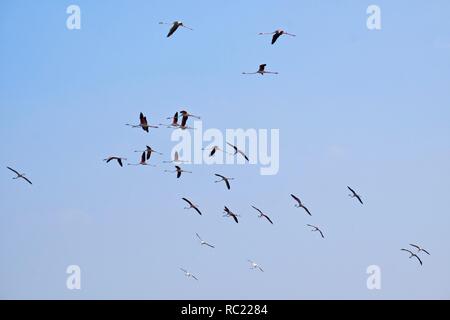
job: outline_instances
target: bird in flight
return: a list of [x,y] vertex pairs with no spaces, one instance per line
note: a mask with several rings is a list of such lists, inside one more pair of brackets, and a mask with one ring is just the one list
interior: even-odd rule
[[199,215],[203,215],[202,214],[198,208],[198,206],[194,204],[188,199],[183,197],[182,200],[183,200],[189,204],[189,207],[185,207],[184,209],[192,209],[196,210],[199,214]]
[[215,248],[216,247],[212,245],[203,240],[197,232],[196,235],[199,240],[201,245],[205,245],[211,247],[211,248]]
[[[182,113],[182,121],[180,125],[178,122],[179,118],[179,114],[180,113],[176,112],[173,117],[169,117],[165,119],[172,119],[172,120],[171,124],[167,125],[161,124],[159,125],[165,126],[168,128],[179,128],[183,130],[186,129],[195,129],[186,125],[187,121],[189,117],[190,116],[194,117],[194,116],[187,113],[186,111],[181,111],[186,113],[184,117]],[[200,119],[200,118],[195,116],[196,118]]]
[[139,163],[131,164],[133,163],[128,163],[127,165],[137,166],[141,165],[148,166],[157,167],[154,165],[148,164],[146,161],[146,152],[144,152],[146,151],[142,152],[141,159]]
[[182,268],[179,269],[182,271],[183,271],[186,277],[190,277],[198,281],[198,280],[193,274]]
[[312,216],[310,212],[306,206],[304,206],[300,199],[296,196],[292,194],[291,193],[291,197],[298,203],[294,206],[298,208],[302,208],[311,216]]
[[242,74],[248,74],[246,75],[255,74],[259,74],[263,75],[267,73],[268,74],[278,74],[278,72],[274,72],[268,71],[265,70],[266,64],[260,64],[259,67],[258,71],[254,72],[242,72]]
[[253,207],[256,211],[260,212],[259,213],[258,217],[260,218],[264,217],[265,218],[272,224],[273,224],[272,220],[265,214],[259,209],[256,207],[252,205],[252,209]]
[[187,121],[189,118],[190,117],[198,119],[202,119],[200,117],[195,115],[191,114],[184,110],[183,109],[180,113],[182,117],[181,124],[179,127],[182,129],[195,129],[187,126],[186,127]]
[[210,154],[209,152],[209,157],[211,157],[217,152],[215,151],[222,150],[217,146],[213,146],[211,149]]
[[189,161],[184,161],[179,159],[179,155],[178,151],[175,151],[174,154],[174,159],[170,161],[163,161],[163,163],[180,163],[187,162]]
[[167,125],[163,124],[160,124],[158,125],[165,126],[168,128],[177,128],[179,127],[178,120],[178,112],[176,112],[173,117],[166,118],[168,119],[172,119],[172,120],[171,124]]
[[230,185],[229,181],[232,180],[234,180],[234,178],[229,178],[219,174],[215,174],[215,176],[222,178],[219,180],[213,181],[216,183],[220,183],[218,182],[224,181],[228,190],[230,190]]
[[159,24],[163,24],[172,25],[172,27],[170,29],[168,35],[167,33],[167,37],[170,37],[179,27],[183,27],[190,30],[194,30],[193,29],[184,25],[183,22],[179,21],[175,21],[171,23],[163,22],[159,22]]
[[229,210],[225,205],[224,210],[225,213],[227,213],[223,216],[226,217],[232,217],[237,224],[238,222],[238,215]]
[[180,177],[183,172],[188,173],[192,173],[191,171],[187,171],[182,169],[180,166],[177,165],[175,166],[176,170],[165,170],[165,172],[177,173],[177,178],[181,178]]
[[262,32],[258,34],[261,35],[273,34],[271,44],[273,45],[281,35],[288,35],[293,37],[297,36],[295,34],[291,34],[281,29],[279,29],[273,32]]
[[13,179],[18,179],[20,178],[26,181],[31,185],[32,185],[32,182],[26,177],[24,173],[20,173],[14,169],[10,168],[12,167],[7,167],[7,169],[8,169],[16,174],[16,177],[13,177]]
[[417,255],[417,254],[414,253],[407,249],[402,248],[401,251],[405,251],[409,253],[410,253],[410,257],[409,258],[415,257],[419,261],[420,265],[422,265],[422,261],[421,260]]
[[178,122],[178,111],[172,116],[174,117],[169,117],[165,119],[172,119],[172,122],[169,124],[164,124],[160,123],[159,125],[161,126],[165,126],[167,128],[172,129],[170,128],[175,129],[179,128],[184,129],[194,129],[186,126],[182,128],[181,127],[181,126]]
[[147,144],[146,149],[147,150],[133,151],[136,152],[142,152],[146,153],[146,160],[149,160],[151,156],[152,153],[155,153],[161,155],[163,154],[153,149],[149,146]]
[[249,259],[246,261],[250,262],[251,266],[250,265],[250,269],[258,269],[262,272],[264,272],[264,270],[255,262]]
[[140,116],[140,123],[137,125],[127,124],[125,125],[130,126],[133,128],[142,128],[144,131],[149,132],[149,128],[158,128],[158,126],[150,125],[148,123],[146,116],[145,117],[141,111]]
[[352,193],[348,195],[353,198],[355,198],[355,196],[362,205],[363,203],[361,199],[360,195],[357,194],[351,187],[347,186],[347,187],[351,192]]
[[314,229],[310,230],[314,232],[319,232],[322,238],[324,238],[324,235],[322,231],[316,226],[309,224],[306,225]]
[[417,254],[421,252],[423,252],[427,254],[428,255],[430,255],[430,253],[426,250],[418,245],[414,244],[410,244],[410,246],[415,247],[417,250]]
[[234,145],[228,142],[226,143],[234,149],[234,155],[238,154],[238,153],[244,157],[248,162],[249,160],[248,156],[244,153],[244,152],[237,148],[238,147]]
[[185,110],[181,110],[180,113],[182,116],[183,117],[190,117],[195,118],[200,120],[202,118],[199,116],[197,116],[190,113]]
[[215,155],[217,151],[221,151],[225,153],[230,154],[226,151],[221,149],[219,146],[215,145],[210,148],[204,148],[201,150],[207,150],[211,151],[209,153],[209,157],[211,157]]
[[121,167],[123,167],[123,162],[121,161],[125,161],[128,159],[119,157],[113,156],[111,156],[105,159],[102,160],[107,162],[105,163],[108,163],[113,160],[116,160]]

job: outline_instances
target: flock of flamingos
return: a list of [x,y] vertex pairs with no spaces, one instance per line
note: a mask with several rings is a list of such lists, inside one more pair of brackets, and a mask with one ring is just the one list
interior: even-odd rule
[[[201,118],[184,110],[175,113],[173,117],[167,118],[172,120],[170,124],[149,124],[145,115],[140,113],[138,124],[125,124],[128,126],[141,129],[148,133],[149,129],[164,126],[168,128],[185,130],[194,128],[188,126],[187,122],[189,118],[194,118],[199,119]],[[152,153],[162,154],[147,145],[145,150],[136,150],[141,154],[139,163],[127,163],[127,165],[138,166],[156,166],[149,163]],[[175,170],[164,170],[168,172],[176,173],[176,177],[180,178],[183,173],[193,173],[182,169],[181,164],[186,161],[180,160],[178,152],[174,152],[174,159],[163,163],[174,163]],[[411,250],[403,248],[401,250],[409,253],[409,258],[415,258],[422,266],[422,261],[418,254],[422,252],[428,255],[431,255],[427,250],[416,244],[410,244]],[[171,23],[159,22],[159,24],[165,24],[172,25],[166,37],[170,37],[181,27],[192,31],[193,29],[184,25],[182,21],[176,21]],[[293,37],[297,36],[280,29],[267,33],[259,33],[259,35],[272,35],[271,44],[275,44],[278,39],[283,35],[287,35]],[[290,195],[295,203],[295,207],[303,209],[307,215],[313,216],[297,195],[292,194]],[[234,155],[244,157],[246,161],[250,161],[248,157],[241,149],[227,141],[227,145],[231,148]],[[266,71],[266,64],[261,64],[256,72],[242,72],[242,74],[278,74],[278,72]],[[6,167],[16,175],[13,179],[22,179],[32,185],[31,180],[23,173],[21,173],[10,167]],[[220,179],[215,181],[217,183],[224,181],[227,190],[231,189],[230,181],[235,179],[218,174],[214,175]],[[224,217],[232,218],[235,223],[239,222],[238,215],[225,206],[224,209]],[[103,160],[107,162],[116,161],[121,168],[124,164],[127,159],[123,157],[111,156]],[[198,206],[188,199],[184,197],[181,199],[186,202],[188,206],[184,209],[194,209],[199,215],[203,215]],[[259,218],[264,218],[268,223],[273,224],[273,222],[269,216],[257,207],[251,206],[257,213]],[[361,196],[351,187],[347,186],[350,192],[349,196],[357,200],[363,206],[363,202]],[[318,232],[321,238],[325,238],[323,231],[318,226],[307,224],[313,232]],[[218,146],[214,146],[209,151],[209,156],[212,157],[219,151],[230,153],[225,150],[221,150]],[[200,244],[211,248],[215,248],[215,246],[203,240],[197,232],[196,235]],[[251,269],[255,269],[263,272],[262,267],[252,260],[248,260]],[[188,277],[199,280],[195,275],[183,268],[179,269]],[[179,116],[181,116],[181,123],[179,123]]]

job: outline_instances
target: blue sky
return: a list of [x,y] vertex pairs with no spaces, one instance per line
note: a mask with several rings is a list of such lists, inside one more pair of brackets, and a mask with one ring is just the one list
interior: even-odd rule
[[[2,1],[0,8],[0,133],[2,140],[0,184],[0,298],[124,299],[389,299],[450,298],[449,204],[450,178],[450,3],[446,1],[358,1],[258,1],[46,1]],[[274,176],[260,176],[258,166],[187,166],[194,172],[179,179],[162,171],[171,167],[162,165],[174,144],[170,139],[171,130],[160,128],[148,134],[125,126],[142,112],[157,124],[181,108],[186,105],[192,113],[202,115],[203,128],[255,128],[280,130],[280,172]],[[102,159],[111,154],[125,155],[132,162],[139,157],[133,151],[149,144],[165,154],[154,160],[158,168],[106,166]],[[369,31],[366,27],[366,7],[372,3],[381,6],[382,31]],[[421,267],[400,249],[410,243],[420,243],[431,252]],[[81,290],[67,290],[65,269],[72,264],[81,266]],[[81,7],[81,30],[66,29],[66,7],[73,3]],[[381,290],[366,289],[366,267],[377,264],[381,269]],[[158,21],[182,20],[195,31],[180,30],[167,40],[168,26],[160,26]],[[282,37],[271,47],[269,38],[256,35],[279,28],[298,35],[294,38]],[[261,62],[281,74],[274,76],[242,76],[241,71],[253,71]],[[34,181],[33,186],[12,179],[6,165],[20,169]],[[216,171],[236,178],[230,191],[213,182]],[[289,193],[298,194],[312,211],[312,218],[293,206]],[[202,217],[183,209],[182,197],[192,198],[205,213]],[[220,215],[225,204],[242,216],[238,225]],[[250,205],[260,207],[274,219],[273,226],[257,218]],[[347,184],[358,190],[366,204],[362,206],[347,196]],[[216,246],[216,250],[200,247],[195,238],[196,231]],[[306,223],[321,225],[326,237],[323,241],[306,227]],[[253,259],[263,266],[265,273],[250,270],[246,259]],[[190,269],[201,281],[185,278],[178,267]]]

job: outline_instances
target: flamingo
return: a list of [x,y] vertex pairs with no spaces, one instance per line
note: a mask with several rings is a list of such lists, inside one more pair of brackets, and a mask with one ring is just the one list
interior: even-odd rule
[[313,228],[311,231],[316,232],[316,231],[320,233],[321,237],[324,238],[323,232],[316,226],[309,224],[306,225]]
[[291,196],[296,202],[297,200],[297,204],[294,206],[298,208],[302,208],[311,216],[312,216],[310,212],[306,206],[304,206],[300,199],[296,196],[292,194],[291,195]]
[[179,269],[184,272],[185,276],[189,278],[190,277],[198,281],[198,280],[193,274],[182,268]]
[[407,249],[403,249],[402,247],[401,251],[405,251],[409,253],[410,253],[410,257],[409,258],[415,257],[419,261],[420,265],[422,265],[422,261],[421,260],[417,255],[418,254],[415,254],[409,250]]
[[225,153],[230,154],[224,150],[223,150],[218,146],[217,145],[213,146],[214,147],[208,149],[204,148],[201,150],[210,150],[209,157],[210,157],[214,156],[217,151],[221,151]]
[[151,156],[152,153],[155,153],[161,155],[163,154],[153,149],[149,146],[147,144],[146,149],[147,150],[135,151],[133,152],[142,152],[146,153],[146,160],[149,160]]
[[253,261],[248,259],[247,261],[250,262],[251,266],[250,265],[250,269],[258,269],[262,272],[264,272],[264,271],[257,263]]
[[163,161],[163,163],[178,163],[189,162],[187,161],[181,160],[179,159],[179,155],[178,151],[175,151],[174,154],[174,159],[170,161]]
[[252,209],[253,208],[259,212],[259,213],[258,217],[260,218],[264,217],[265,218],[272,224],[273,224],[272,220],[265,214],[259,209],[252,205]]
[[244,157],[248,162],[249,160],[248,156],[244,153],[244,152],[237,148],[238,147],[234,145],[228,142],[226,143],[234,149],[234,155],[238,154],[238,153]]
[[218,182],[224,181],[226,185],[228,190],[230,190],[230,185],[229,181],[232,180],[234,180],[234,178],[229,178],[219,174],[215,174],[215,176],[217,176],[221,178],[221,180],[213,181],[216,183],[220,183]]
[[182,115],[182,119],[180,127],[182,129],[194,129],[186,126],[187,120],[191,117],[198,119],[202,119],[200,117],[195,115],[191,114],[184,110],[180,111],[180,113]]
[[194,204],[188,199],[183,197],[182,200],[183,200],[189,204],[189,207],[185,207],[184,209],[194,209],[200,214],[198,215],[202,215],[202,214],[198,208],[198,206]]
[[355,196],[362,205],[363,203],[361,199],[360,195],[357,194],[351,187],[347,186],[347,188],[353,193],[348,195],[353,198],[355,198]]
[[181,125],[178,124],[178,112],[176,112],[173,117],[166,118],[168,119],[172,119],[172,123],[168,125],[160,124],[158,125],[165,126],[168,128],[177,128]]
[[129,163],[127,165],[137,166],[140,165],[156,167],[155,165],[148,164],[146,161],[146,152],[144,151],[141,156],[141,160],[140,162],[135,164]]
[[180,113],[182,116],[183,117],[192,117],[200,120],[201,118],[202,117],[191,114],[185,110],[181,110],[183,111],[180,111]]
[[116,160],[121,167],[123,167],[123,163],[122,160],[126,161],[128,159],[119,157],[113,156],[111,156],[105,159],[102,160],[107,162],[105,163],[108,163],[113,160]]
[[194,30],[193,29],[184,25],[183,22],[179,21],[175,21],[171,23],[161,22],[159,22],[159,24],[163,24],[172,25],[172,27],[170,29],[168,35],[167,33],[167,37],[170,37],[179,27],[183,27],[190,30]]
[[165,172],[177,173],[177,178],[181,178],[180,177],[182,173],[182,172],[189,173],[193,173],[190,171],[182,170],[180,166],[176,165],[175,168],[177,169],[172,171],[168,170],[165,170]]
[[260,64],[259,67],[258,71],[254,72],[242,72],[242,74],[250,75],[251,74],[259,74],[263,75],[267,73],[268,74],[278,74],[278,72],[265,71],[266,64]]
[[130,126],[133,128],[142,128],[144,131],[149,132],[149,128],[158,128],[158,126],[150,125],[149,125],[146,117],[141,111],[140,116],[140,123],[137,125],[127,124],[125,125]]
[[32,182],[26,177],[24,173],[20,173],[14,169],[10,168],[12,167],[7,167],[7,169],[8,169],[16,174],[16,177],[11,178],[14,179],[20,179],[20,178],[26,181],[31,185],[32,185]]
[[197,232],[196,235],[199,240],[201,245],[205,245],[211,247],[211,248],[215,248],[216,247],[212,245],[203,240]]
[[225,213],[227,213],[223,216],[226,217],[232,217],[237,224],[238,222],[238,215],[229,210],[225,205],[224,210]]
[[264,32],[259,33],[259,35],[262,35],[273,34],[272,40],[271,43],[273,45],[281,35],[288,35],[293,37],[297,36],[295,34],[291,34],[281,29],[279,29],[273,32],[264,33]]
[[428,255],[430,255],[430,253],[426,250],[418,245],[414,244],[410,244],[410,246],[412,246],[416,248],[417,250],[417,254],[421,252],[423,252],[427,254]]

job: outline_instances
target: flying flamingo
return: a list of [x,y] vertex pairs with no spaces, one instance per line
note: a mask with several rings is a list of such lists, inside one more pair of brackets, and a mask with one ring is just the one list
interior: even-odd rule
[[194,128],[186,126],[187,121],[189,117],[194,117],[198,119],[200,119],[200,117],[195,116],[188,113],[188,112],[184,110],[180,112],[182,117],[182,120],[180,125],[178,122],[179,118],[179,114],[180,113],[176,112],[173,117],[165,118],[168,119],[172,119],[172,123],[169,125],[159,124],[165,126],[168,128],[179,128],[184,130],[185,129],[194,129]]
[[227,154],[230,154],[226,151],[221,149],[219,146],[216,145],[211,148],[204,148],[201,150],[210,150],[209,157],[211,157],[215,155],[217,151],[221,151]]
[[172,25],[172,27],[170,29],[168,35],[167,33],[167,37],[170,37],[179,27],[183,27],[190,30],[194,30],[191,28],[186,26],[180,21],[175,21],[171,23],[161,22],[159,22],[159,24],[163,24]]
[[202,117],[191,114],[185,110],[181,110],[183,111],[180,111],[180,113],[182,116],[183,117],[192,117],[200,120],[201,118]]
[[266,64],[260,64],[259,67],[258,71],[254,72],[242,72],[242,74],[250,75],[251,74],[259,74],[263,75],[267,73],[268,74],[278,74],[278,72],[265,71]]
[[272,224],[273,224],[272,220],[265,214],[259,209],[252,205],[252,209],[253,208],[259,212],[259,213],[258,217],[260,218],[264,217],[265,218]]
[[141,111],[140,116],[140,123],[137,125],[127,124],[125,125],[130,126],[133,128],[142,128],[144,131],[149,132],[149,128],[158,128],[158,126],[150,125],[148,123],[147,119],[143,114]]
[[244,153],[244,152],[237,148],[238,147],[234,145],[228,142],[226,143],[234,149],[234,155],[238,154],[238,153],[244,157],[248,162],[249,160],[248,156]]
[[348,186],[347,187],[351,192],[352,193],[348,195],[353,198],[355,198],[355,196],[362,205],[363,203],[361,199],[360,195],[357,194],[353,189]]
[[428,255],[430,255],[430,253],[426,250],[418,245],[414,244],[410,244],[410,246],[415,247],[417,250],[417,254],[421,252],[423,252],[427,254]]
[[189,278],[190,277],[191,277],[196,280],[198,281],[198,280],[193,274],[182,268],[179,269],[184,272],[185,276]]
[[409,253],[410,253],[410,257],[409,258],[415,257],[419,261],[420,265],[422,265],[422,261],[421,260],[417,255],[417,254],[414,253],[407,249],[401,249],[401,251],[405,251]]
[[294,37],[297,35],[288,33],[281,29],[279,29],[273,32],[264,33],[264,32],[259,33],[259,35],[262,35],[273,34],[272,40],[271,43],[273,45],[281,35],[288,35]]
[[177,165],[175,166],[176,170],[171,170],[173,171],[167,170],[164,171],[166,172],[177,173],[177,178],[181,178],[180,177],[182,173],[182,172],[189,173],[193,173],[190,171],[188,171],[181,169],[181,167]]
[[225,213],[227,213],[223,216],[226,217],[232,217],[237,224],[238,222],[238,215],[229,210],[225,205],[224,210]]
[[311,231],[315,232],[319,232],[322,238],[324,238],[323,232],[316,226],[309,224],[306,225],[313,228]]
[[191,114],[185,110],[181,110],[180,113],[182,117],[182,119],[180,127],[182,129],[194,129],[186,126],[187,121],[189,118],[190,117],[198,119],[202,119],[200,117],[195,115]]
[[177,128],[181,125],[178,124],[178,116],[179,118],[178,112],[176,112],[173,117],[166,118],[168,119],[172,119],[172,120],[171,124],[167,125],[163,124],[160,124],[158,125],[165,126],[168,128]]
[[182,200],[183,200],[189,204],[189,207],[185,207],[184,209],[192,209],[196,210],[199,214],[199,215],[203,215],[202,214],[198,208],[198,206],[194,204],[188,199],[183,197]]
[[232,180],[234,180],[234,178],[229,178],[219,174],[215,174],[215,176],[217,176],[221,178],[221,180],[218,180],[214,182],[216,183],[220,183],[218,182],[224,181],[226,185],[228,190],[230,190],[230,185],[229,181]]
[[250,269],[258,269],[262,272],[264,272],[264,271],[257,263],[253,261],[248,259],[247,261],[250,262],[251,266],[250,265]]
[[154,165],[148,164],[146,161],[146,152],[144,151],[141,156],[141,161],[138,163],[133,164],[129,163],[127,165],[137,166],[141,165],[148,166],[157,167]]
[[295,207],[302,208],[311,216],[311,214],[307,207],[303,205],[303,204],[300,199],[296,196],[292,194],[291,193],[291,197],[298,203],[295,206]]
[[146,160],[149,160],[151,156],[152,153],[155,153],[161,155],[163,154],[153,149],[149,146],[147,144],[146,149],[147,150],[135,151],[133,152],[142,152],[146,153]]
[[113,160],[116,160],[121,167],[123,167],[123,163],[122,160],[126,161],[128,159],[119,157],[113,156],[111,156],[105,159],[102,160],[107,162],[105,163],[108,163]]
[[19,172],[15,170],[10,167],[7,167],[7,169],[8,169],[16,174],[18,176],[11,178],[14,179],[18,179],[20,178],[26,181],[31,185],[32,183],[25,175],[24,173],[19,173]]
[[212,245],[203,240],[197,232],[196,235],[199,240],[201,245],[205,245],[211,247],[211,248],[215,248],[216,247]]

